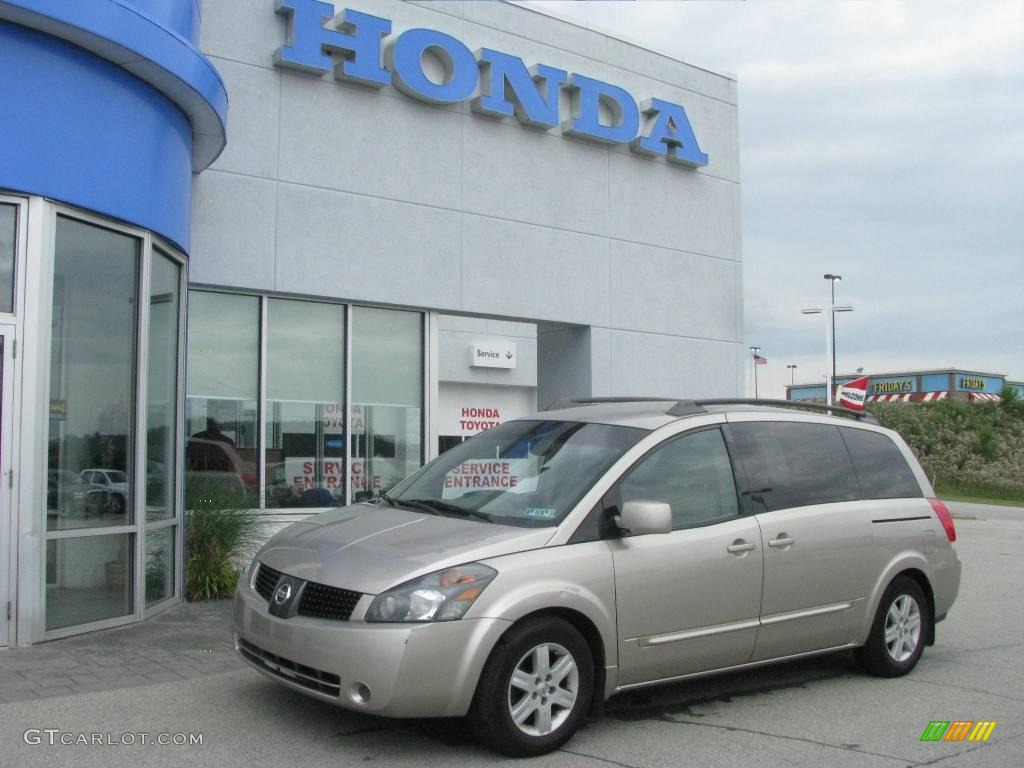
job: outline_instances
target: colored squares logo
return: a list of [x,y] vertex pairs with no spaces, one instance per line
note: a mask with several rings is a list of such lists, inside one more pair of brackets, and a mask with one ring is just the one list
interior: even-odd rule
[[944,741],[951,742],[972,741],[983,742],[989,739],[996,725],[996,721],[931,721],[925,729],[921,737],[920,741]]

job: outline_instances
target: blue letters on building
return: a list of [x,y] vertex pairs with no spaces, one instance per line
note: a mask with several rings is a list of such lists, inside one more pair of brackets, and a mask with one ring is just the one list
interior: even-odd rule
[[[500,118],[514,115],[523,124],[547,130],[561,123],[563,134],[609,144],[628,144],[636,153],[657,156],[688,167],[707,166],[709,157],[702,151],[683,106],[651,97],[639,105],[629,93],[617,85],[541,64],[528,68],[520,58],[486,48],[473,53],[464,44],[443,32],[421,28],[409,29],[385,43],[392,30],[390,20],[346,9],[336,29],[323,26],[334,19],[333,4],[319,0],[277,0],[277,12],[289,17],[289,40],[273,56],[276,65],[314,73],[334,72],[336,78],[375,87],[391,84],[407,95],[431,103],[446,104],[464,101],[479,93],[471,102],[474,112]],[[567,120],[559,121],[559,89],[570,89],[574,114]],[[422,66],[427,52],[443,64],[441,83],[430,77]],[[651,126],[646,135],[640,134],[643,123]]]

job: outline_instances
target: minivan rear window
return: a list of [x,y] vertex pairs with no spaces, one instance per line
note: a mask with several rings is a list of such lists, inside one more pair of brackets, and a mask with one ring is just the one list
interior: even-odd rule
[[787,422],[763,422],[756,421],[730,424],[737,455],[746,475],[746,491],[756,504],[755,511],[767,511],[818,504],[858,500],[860,492],[848,452],[836,426],[822,424]]
[[924,495],[919,484],[901,451],[887,435],[862,429],[840,428],[841,434],[851,455],[863,499],[919,498]]

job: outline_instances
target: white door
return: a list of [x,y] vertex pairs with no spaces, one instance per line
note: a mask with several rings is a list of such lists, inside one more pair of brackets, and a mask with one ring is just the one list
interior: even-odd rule
[[0,325],[0,647],[8,646],[10,636],[10,608],[12,600],[10,574],[10,552],[14,514],[12,502],[11,448],[12,444],[11,415],[11,400],[13,385],[13,328]]

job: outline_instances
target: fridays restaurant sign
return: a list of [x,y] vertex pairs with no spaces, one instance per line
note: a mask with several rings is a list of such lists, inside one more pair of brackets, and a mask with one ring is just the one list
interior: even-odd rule
[[[495,118],[515,117],[521,124],[546,130],[560,125],[563,134],[606,144],[627,144],[635,153],[659,157],[687,167],[707,166],[709,157],[701,150],[683,106],[652,97],[637,102],[625,89],[610,83],[540,63],[528,67],[521,58],[485,47],[474,51],[455,38],[439,31],[423,28],[410,28],[391,38],[392,20],[346,8],[334,23],[334,4],[317,0],[276,0],[276,12],[289,18],[288,42],[274,53],[274,65],[317,74],[333,71],[336,79],[376,88],[391,85],[410,97],[432,104],[450,104],[470,100],[473,112]],[[424,71],[424,58],[429,55],[442,64],[443,76],[439,82]],[[572,113],[562,120],[559,94],[563,89],[569,93]]]

